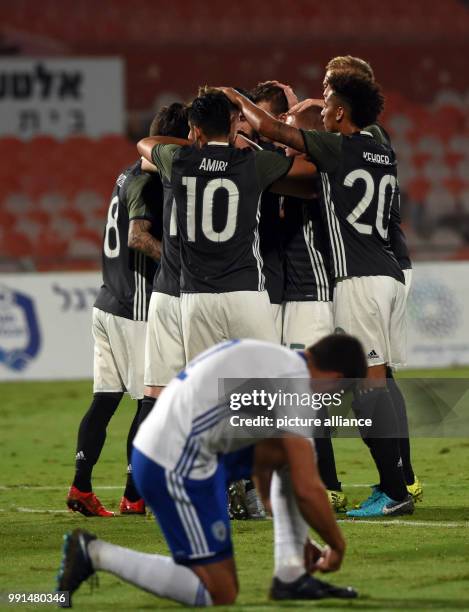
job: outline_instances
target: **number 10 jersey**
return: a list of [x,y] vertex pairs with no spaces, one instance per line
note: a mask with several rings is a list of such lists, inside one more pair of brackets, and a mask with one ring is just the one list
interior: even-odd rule
[[153,161],[170,180],[177,208],[177,224],[180,237],[181,259],[181,293],[221,293],[239,291],[264,291],[265,287],[262,259],[259,248],[260,197],[265,189],[288,172],[292,161],[272,151],[252,151],[248,149],[237,149],[225,143],[209,143],[201,148],[195,146],[157,145],[152,150]]

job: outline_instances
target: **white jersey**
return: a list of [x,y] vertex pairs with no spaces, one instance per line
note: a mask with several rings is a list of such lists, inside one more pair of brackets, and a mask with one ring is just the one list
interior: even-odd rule
[[[303,355],[276,344],[249,339],[228,341],[217,345],[201,354],[187,365],[186,369],[170,382],[159,398],[157,403],[140,428],[134,440],[134,446],[146,456],[166,469],[174,471],[188,478],[202,479],[210,477],[216,469],[219,456],[253,444],[263,438],[278,434],[279,428],[232,425],[232,417],[261,414],[274,418],[287,412],[305,417],[315,417],[310,406],[295,406],[292,411],[278,403],[269,410],[253,406],[238,411],[233,408],[233,391],[240,388],[240,378],[248,382],[249,389],[269,387],[273,390],[280,390],[311,396],[309,373]],[[288,431],[311,436],[311,429],[300,428],[296,430],[288,425]],[[257,384],[256,379],[262,379],[262,383]]]

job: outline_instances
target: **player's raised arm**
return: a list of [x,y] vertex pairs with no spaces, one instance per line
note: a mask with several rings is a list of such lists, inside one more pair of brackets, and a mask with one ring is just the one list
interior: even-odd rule
[[149,163],[154,163],[154,160],[152,158],[152,150],[156,145],[165,144],[165,145],[169,144],[181,146],[193,144],[190,140],[169,136],[151,136],[141,139],[137,144],[137,148],[140,155],[146,159]]
[[224,87],[220,88],[229,99],[233,103],[240,108],[241,112],[252,127],[263,136],[274,142],[279,142],[284,144],[301,152],[305,152],[305,147],[302,135],[299,130],[276,119],[271,115],[257,106],[247,98],[234,89]]

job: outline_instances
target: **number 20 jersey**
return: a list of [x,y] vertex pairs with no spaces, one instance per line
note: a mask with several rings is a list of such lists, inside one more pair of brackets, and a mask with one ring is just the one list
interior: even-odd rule
[[160,240],[162,232],[161,224],[163,189],[158,175],[151,175],[141,170],[141,160],[136,163],[123,171],[117,178],[112,195],[107,217],[103,240],[102,263],[103,283],[96,299],[94,306],[105,312],[136,321],[146,321],[147,317],[149,300],[151,296],[153,279],[157,266],[157,262],[138,251],[128,247],[129,220],[144,219],[152,222],[150,233]]
[[265,279],[262,270],[263,263],[259,247],[260,198],[264,190],[273,182],[287,173],[291,165],[291,161],[276,153],[268,151],[253,151],[220,144],[208,144],[201,148],[186,146],[179,149],[175,154],[172,161],[171,182],[177,207],[177,218],[181,244],[181,293],[221,293],[235,291],[264,291]]
[[403,274],[390,246],[388,231],[391,209],[399,211],[399,189],[397,179],[397,164],[393,149],[367,130],[348,136],[329,132],[303,131],[306,153],[316,165],[322,181],[322,207],[328,233],[332,258],[333,276],[337,279],[364,276],[389,276],[404,283]]

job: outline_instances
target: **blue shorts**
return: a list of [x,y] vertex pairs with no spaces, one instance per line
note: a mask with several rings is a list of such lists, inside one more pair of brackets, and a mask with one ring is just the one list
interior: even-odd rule
[[132,474],[136,487],[156,517],[176,563],[187,565],[198,565],[212,563],[232,557],[233,552],[228,511],[227,484],[233,480],[251,477],[254,447],[251,446],[231,454],[220,456],[217,469],[211,477],[205,480],[198,480],[182,477],[177,473],[164,468],[134,448],[132,455]]

